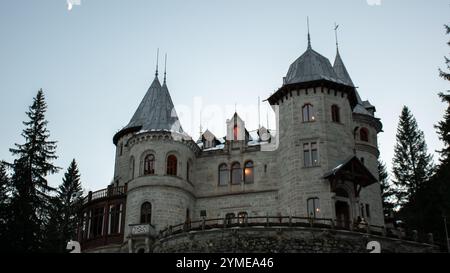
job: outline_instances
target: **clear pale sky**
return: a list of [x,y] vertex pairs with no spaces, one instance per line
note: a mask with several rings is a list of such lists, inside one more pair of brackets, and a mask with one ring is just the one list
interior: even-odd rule
[[[202,115],[203,129],[208,128],[219,137],[225,135],[225,119],[230,117],[236,106],[250,130],[257,128],[257,98],[265,99],[280,86],[289,66],[306,48],[306,17],[309,16],[313,48],[333,62],[336,53],[333,26],[336,21],[339,25],[339,41],[341,55],[348,70],[363,99],[369,99],[377,108],[377,116],[383,121],[384,131],[379,134],[380,155],[390,168],[398,118],[403,105],[409,106],[425,134],[429,150],[433,152],[442,147],[433,127],[443,116],[445,107],[436,94],[449,88],[448,83],[438,77],[438,67],[444,67],[444,57],[450,53],[443,25],[450,22],[450,0],[414,0],[283,1],[253,0],[168,0],[160,1],[138,0],[83,0],[68,12],[66,0],[29,1],[21,0],[1,0],[0,5],[0,160],[13,161],[8,149],[16,143],[23,143],[21,122],[26,119],[25,112],[39,88],[44,89],[48,106],[47,118],[52,139],[58,141],[58,159],[55,163],[63,169],[59,174],[48,177],[52,185],[59,184],[64,171],[74,157],[79,163],[83,185],[88,191],[106,187],[113,177],[115,148],[112,142],[113,134],[127,124],[154,77],[156,58],[156,49],[160,47],[160,60],[168,52],[168,86],[183,127],[196,140],[199,134],[200,111],[204,111]],[[265,121],[266,104],[261,103],[261,120]],[[202,107],[194,107],[196,102],[201,101]],[[160,76],[164,66],[160,61]],[[252,108],[250,115],[243,113]]]

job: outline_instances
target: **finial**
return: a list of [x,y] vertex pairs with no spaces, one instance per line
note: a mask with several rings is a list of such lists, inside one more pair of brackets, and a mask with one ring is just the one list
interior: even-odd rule
[[164,78],[163,82],[165,85],[166,81],[166,74],[167,60],[167,52],[165,55],[165,63],[164,74]]
[[310,35],[309,20],[309,16],[307,16],[307,22],[308,38],[308,49],[311,49],[311,42]]
[[335,22],[334,28],[335,34],[336,46],[337,52],[339,48],[338,47],[338,39],[337,30],[339,26],[339,24],[338,26]]
[[159,55],[159,47],[157,50],[157,59],[156,68],[155,77],[158,77],[158,69]]

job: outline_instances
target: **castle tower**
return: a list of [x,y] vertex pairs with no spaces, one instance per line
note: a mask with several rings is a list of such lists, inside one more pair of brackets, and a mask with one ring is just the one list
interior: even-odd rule
[[195,205],[193,181],[193,170],[195,162],[195,155],[199,152],[199,148],[183,130],[181,126],[176,112],[165,80],[161,87],[157,74],[129,123],[114,136],[113,141],[117,148],[115,171],[115,179],[119,185],[127,182],[127,197],[125,223],[125,240],[130,231],[130,225],[139,224],[150,224],[157,231],[172,225],[179,224],[189,219]]
[[[349,226],[361,213],[361,192],[373,185],[379,188],[376,175],[372,167],[376,162],[376,157],[367,156],[366,162],[362,163],[355,150],[361,146],[356,146],[354,135],[354,109],[358,106],[359,96],[338,52],[334,66],[332,66],[329,60],[314,50],[308,34],[308,46],[305,52],[291,64],[282,85],[268,100],[270,104],[279,106],[279,141],[278,160],[280,168],[279,211],[283,214],[321,218],[337,219],[338,224]],[[378,193],[363,202],[377,209],[375,214],[380,214],[381,200]],[[376,127],[368,127],[374,135],[382,129],[379,120]],[[376,221],[372,224],[383,224],[382,215],[372,216]],[[376,150],[376,138],[373,138],[374,144]]]

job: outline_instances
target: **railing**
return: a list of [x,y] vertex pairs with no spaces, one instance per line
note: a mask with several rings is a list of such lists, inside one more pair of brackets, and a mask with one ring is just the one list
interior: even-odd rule
[[113,186],[111,185],[107,188],[96,191],[95,192],[89,191],[88,195],[83,198],[83,204],[86,204],[94,200],[110,197],[119,196],[124,195],[127,191],[127,184],[123,185],[125,186]]
[[[329,218],[315,218],[291,216],[266,216],[244,217],[234,216],[236,217],[205,219],[183,223],[167,227],[159,232],[159,237],[162,238],[185,232],[194,231],[210,230],[215,228],[220,229],[244,227],[294,227],[317,228],[340,230],[345,230],[376,235],[394,238],[414,241],[418,241],[417,231],[407,232],[401,229],[387,228],[383,226],[371,225],[364,222],[360,223],[356,223],[351,221],[339,221]],[[427,240],[427,243],[433,243],[432,238]]]

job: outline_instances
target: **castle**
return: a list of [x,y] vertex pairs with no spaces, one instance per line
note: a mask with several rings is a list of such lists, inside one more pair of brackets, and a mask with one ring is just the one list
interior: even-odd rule
[[[114,181],[107,189],[89,193],[83,201],[83,207],[80,213],[79,236],[83,251],[104,252],[144,252],[177,250],[166,236],[193,230],[222,229],[228,227],[272,226],[276,224],[328,227],[340,230],[355,230],[357,224],[382,230],[385,226],[377,167],[377,134],[383,130],[380,119],[375,116],[375,106],[361,99],[337,49],[334,64],[313,49],[308,35],[307,50],[291,64],[280,88],[267,99],[277,115],[277,130],[262,127],[249,133],[244,122],[236,112],[226,123],[227,133],[225,137],[216,136],[207,129],[196,142],[182,129],[171,98],[165,76],[162,85],[157,74],[129,123],[114,135],[113,140],[116,150]],[[214,244],[209,240],[207,248]]]

